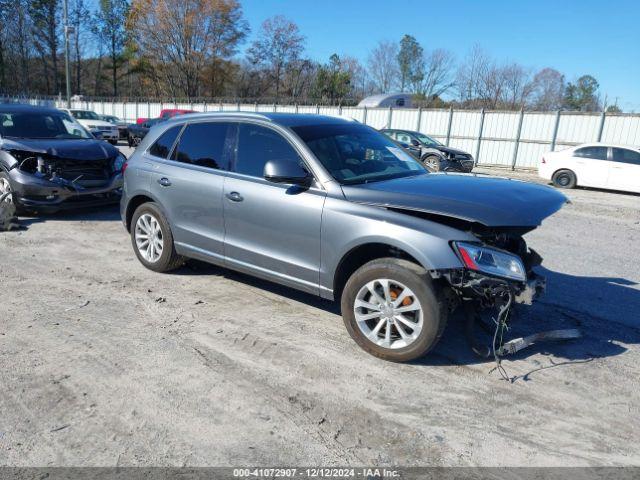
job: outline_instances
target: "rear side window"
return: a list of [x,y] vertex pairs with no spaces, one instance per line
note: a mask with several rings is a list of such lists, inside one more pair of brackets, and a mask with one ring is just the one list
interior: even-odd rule
[[171,128],[164,132],[149,149],[149,153],[154,156],[161,158],[168,158],[169,154],[182,127],[182,124]]
[[294,148],[283,136],[271,129],[255,125],[247,124],[240,124],[239,129],[239,135],[235,171],[238,173],[262,178],[265,164],[270,160],[287,160],[303,164],[302,160]]
[[177,146],[172,155],[172,159],[182,163],[190,164],[218,170],[228,170],[229,164],[229,156],[225,154],[226,149],[225,146],[230,123],[212,122],[210,123],[200,123],[188,124],[184,130],[181,136]]
[[635,151],[621,148],[612,148],[613,160],[617,162],[633,164],[640,165],[640,152]]
[[574,156],[578,157],[595,159],[606,160],[607,158],[607,147],[586,147],[578,149],[574,152]]

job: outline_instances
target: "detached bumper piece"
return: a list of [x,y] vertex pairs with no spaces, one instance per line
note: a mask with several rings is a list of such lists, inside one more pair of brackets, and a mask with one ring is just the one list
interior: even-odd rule
[[498,356],[504,356],[513,354],[529,346],[541,341],[556,340],[564,340],[582,338],[582,333],[577,329],[565,329],[563,330],[555,330],[533,334],[526,337],[513,339],[504,343],[496,352]]
[[[513,381],[506,373],[501,364],[501,360],[504,356],[511,355],[529,346],[544,341],[577,339],[582,336],[581,332],[577,329],[556,330],[541,332],[527,336],[506,341],[504,337],[509,328],[513,311],[512,307],[514,303],[529,305],[546,290],[546,279],[530,271],[528,281],[523,285],[493,278],[475,278],[467,283],[465,287],[477,295],[468,295],[463,304],[466,317],[465,333],[468,343],[475,354],[484,358],[495,358],[496,368],[505,380]],[[477,341],[475,333],[476,324],[480,326],[493,337],[491,344],[487,346]],[[484,323],[479,313],[483,310],[492,310],[496,312],[492,317],[493,325]]]

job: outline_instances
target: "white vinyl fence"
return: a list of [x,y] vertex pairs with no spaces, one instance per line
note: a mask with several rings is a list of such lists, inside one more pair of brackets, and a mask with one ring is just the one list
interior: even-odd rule
[[[132,123],[138,118],[156,118],[164,108],[188,109],[205,112],[234,111],[263,112],[312,113],[349,117],[376,128],[394,128],[420,131],[448,145],[471,153],[479,165],[495,165],[516,168],[531,168],[536,166],[540,158],[545,152],[583,143],[599,141],[640,146],[640,115],[569,112],[531,112],[479,111],[444,109],[371,108],[361,107],[317,106],[228,103],[123,102],[111,101],[83,101],[72,101],[72,107],[92,110],[100,114],[114,115]],[[66,104],[60,100],[19,99],[24,103],[56,105],[61,108]]]

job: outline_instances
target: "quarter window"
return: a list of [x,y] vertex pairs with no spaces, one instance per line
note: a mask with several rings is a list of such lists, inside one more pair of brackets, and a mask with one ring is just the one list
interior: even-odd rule
[[224,153],[228,150],[225,147],[227,140],[227,134],[230,125],[227,123],[213,122],[211,123],[200,123],[188,124],[184,130],[181,136],[178,144],[172,155],[172,159],[182,163],[190,164],[213,169],[228,170],[229,162],[229,156]]
[[633,164],[640,165],[640,152],[635,151],[626,149],[618,148],[612,148],[613,160],[617,162]]
[[162,134],[150,148],[149,151],[150,154],[157,157],[166,159],[168,157],[178,135],[183,125],[179,125],[171,128]]
[[578,157],[605,160],[607,159],[607,147],[586,147],[578,149],[574,152],[574,156]]
[[300,156],[288,141],[278,133],[271,129],[251,124],[241,124],[239,127],[239,136],[235,171],[239,173],[256,177],[263,177],[264,167],[267,162],[271,160],[287,160],[302,163]]

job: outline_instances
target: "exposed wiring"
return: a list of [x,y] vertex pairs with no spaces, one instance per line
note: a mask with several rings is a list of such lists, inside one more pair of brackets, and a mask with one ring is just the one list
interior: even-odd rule
[[[508,326],[507,321],[514,298],[513,294],[509,288],[505,288],[500,294],[502,298],[506,297],[506,301],[500,306],[497,317],[494,321],[496,325],[493,338],[492,347],[492,351],[496,366],[490,371],[497,370],[503,379],[512,383],[513,379],[509,376],[504,368],[501,364],[501,357],[497,354],[503,343],[503,335],[505,330],[508,330]],[[499,345],[498,342],[498,335],[499,337]]]

